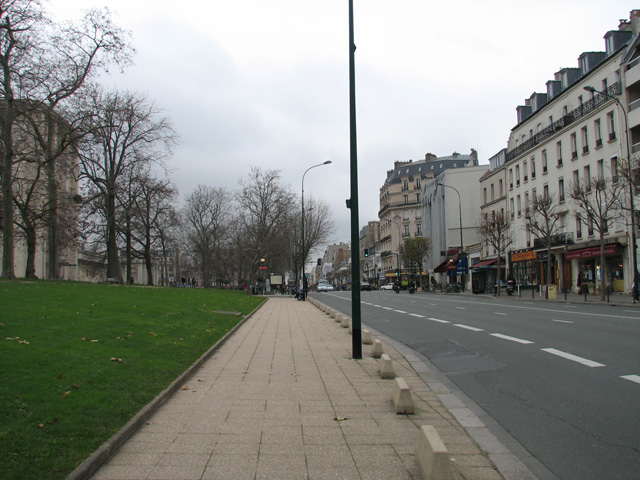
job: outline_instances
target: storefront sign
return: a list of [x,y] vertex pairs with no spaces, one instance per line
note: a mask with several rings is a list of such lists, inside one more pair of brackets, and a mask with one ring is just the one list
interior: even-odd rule
[[526,251],[524,252],[516,253],[512,253],[510,257],[512,263],[530,260],[534,260],[538,257],[534,251]]
[[[600,256],[600,247],[595,247],[572,251],[564,253],[564,257],[566,260],[592,258]],[[616,255],[616,245],[605,245],[604,250],[605,256],[612,255]]]

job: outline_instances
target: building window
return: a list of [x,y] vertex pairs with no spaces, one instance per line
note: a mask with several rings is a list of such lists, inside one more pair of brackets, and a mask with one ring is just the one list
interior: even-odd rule
[[515,211],[514,204],[514,197],[510,198],[510,206],[511,218],[514,218]]
[[536,178],[535,158],[536,157],[531,157],[530,161],[531,167],[531,178],[534,179]]
[[421,195],[422,194],[418,193],[416,195],[416,203],[419,204],[421,203]]
[[490,188],[491,192],[491,200],[493,201],[495,198],[495,191],[494,184],[491,184]]
[[518,165],[516,165],[515,170],[516,186],[519,186],[520,184],[520,166]]
[[519,195],[517,195],[517,200],[516,198],[517,206],[517,216],[520,217],[521,215],[521,206],[522,208],[521,201],[521,196]]
[[598,160],[597,163],[597,176],[598,180],[604,180],[605,176],[604,175],[604,164],[603,160]]
[[420,220],[421,219],[421,215],[422,211],[421,209],[416,209],[415,214],[415,218],[416,220]]
[[564,181],[563,178],[561,178],[558,180],[559,202],[562,203],[565,201]]
[[584,174],[585,190],[588,192],[592,191],[591,190],[591,178],[590,165],[586,165],[584,168]]
[[513,169],[509,169],[509,181],[510,189],[513,189]]
[[402,191],[405,191],[409,190],[408,181],[409,180],[404,180],[403,182],[403,186]]
[[406,206],[409,202],[409,198],[408,195],[404,195],[403,197],[404,201],[404,203]]
[[576,235],[578,239],[582,238],[582,222],[580,216],[577,215],[576,218]]
[[403,221],[409,221],[409,212],[408,210],[404,210],[403,213]]
[[577,147],[577,136],[575,132],[570,135],[570,140],[571,156],[572,160],[576,159],[578,158]]
[[543,174],[546,174],[548,170],[547,159],[547,154],[546,150],[542,150],[541,154],[542,158],[542,166]]
[[420,178],[417,178],[415,181],[415,185],[414,189],[419,190],[421,187],[421,182]]
[[614,118],[613,112],[609,112],[608,114],[607,112],[607,125],[608,131],[609,141],[612,141],[616,139],[615,123]]
[[557,159],[557,166],[562,166],[562,143],[563,142],[559,141],[556,143]]
[[586,155],[589,151],[588,140],[588,135],[587,128],[586,126],[581,129],[582,153]]
[[404,225],[404,228],[403,237],[410,237],[409,225]]
[[612,180],[613,183],[617,183],[619,179],[618,164],[617,156],[616,158],[615,156],[610,159],[610,165]]
[[528,180],[528,170],[527,161],[526,158],[523,162],[523,181],[526,183]]
[[422,236],[422,226],[420,223],[416,225],[416,236]]
[[504,193],[503,185],[503,181],[501,178],[499,181],[499,196],[502,197]]
[[488,201],[487,191],[486,187],[484,188],[483,189],[483,202],[485,205]]
[[587,230],[588,236],[593,236],[594,234],[594,222],[593,218],[589,213],[587,220]]
[[549,189],[548,184],[545,184],[543,187],[543,197],[546,201],[549,197]]
[[601,123],[600,119],[596,119],[594,122],[594,126],[595,142],[596,148],[600,147],[602,146],[601,127]]
[[578,170],[574,170],[573,173],[573,189],[579,189],[580,185],[579,176],[579,172]]

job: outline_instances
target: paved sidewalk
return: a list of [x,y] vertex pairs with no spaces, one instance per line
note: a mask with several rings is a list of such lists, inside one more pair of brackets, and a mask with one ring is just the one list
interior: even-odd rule
[[503,478],[489,458],[413,369],[407,360],[386,343],[383,350],[392,357],[396,375],[405,378],[410,387],[416,407],[415,415],[397,415],[390,400],[393,381],[379,379],[377,360],[370,356],[371,347],[363,344],[363,360],[351,360],[351,337],[348,330],[308,302],[299,302],[289,297],[272,298],[240,327],[179,391],[172,396],[120,449],[94,476],[95,480],[122,479],[345,479],[421,479],[415,456],[415,446],[420,425],[434,425],[451,455],[455,478],[469,480],[497,480]]

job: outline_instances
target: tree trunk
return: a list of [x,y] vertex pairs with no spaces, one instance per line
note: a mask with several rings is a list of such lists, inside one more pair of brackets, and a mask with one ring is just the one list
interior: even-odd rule
[[14,215],[13,190],[12,186],[13,176],[13,147],[12,128],[14,119],[13,116],[13,100],[11,92],[10,84],[8,79],[10,75],[7,68],[5,68],[5,86],[6,94],[5,109],[2,130],[3,151],[2,166],[2,194],[3,202],[2,211],[3,243],[2,278],[15,279],[14,250]]
[[117,236],[115,216],[115,194],[110,192],[107,197],[107,278],[114,278],[116,282],[121,284],[123,283],[121,267],[119,261],[117,242]]
[[35,259],[36,255],[37,243],[36,229],[32,225],[28,225],[25,231],[27,243],[27,258],[25,274],[26,278],[36,279],[38,278],[35,273]]
[[600,293],[601,301],[605,302],[606,296],[605,298],[606,292],[606,264],[605,249],[604,238],[602,234],[600,236],[600,288],[601,292]]
[[47,110],[47,139],[46,150],[48,185],[48,234],[47,238],[48,242],[48,261],[49,267],[46,277],[51,280],[56,280],[59,278],[58,255],[58,200],[57,169],[57,161],[54,157],[53,152],[53,140],[56,133],[55,130],[53,115],[51,110]]

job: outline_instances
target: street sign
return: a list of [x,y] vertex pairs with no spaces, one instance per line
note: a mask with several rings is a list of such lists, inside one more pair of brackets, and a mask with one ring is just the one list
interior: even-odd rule
[[258,270],[266,270],[269,268],[266,266],[260,266],[259,265]]

